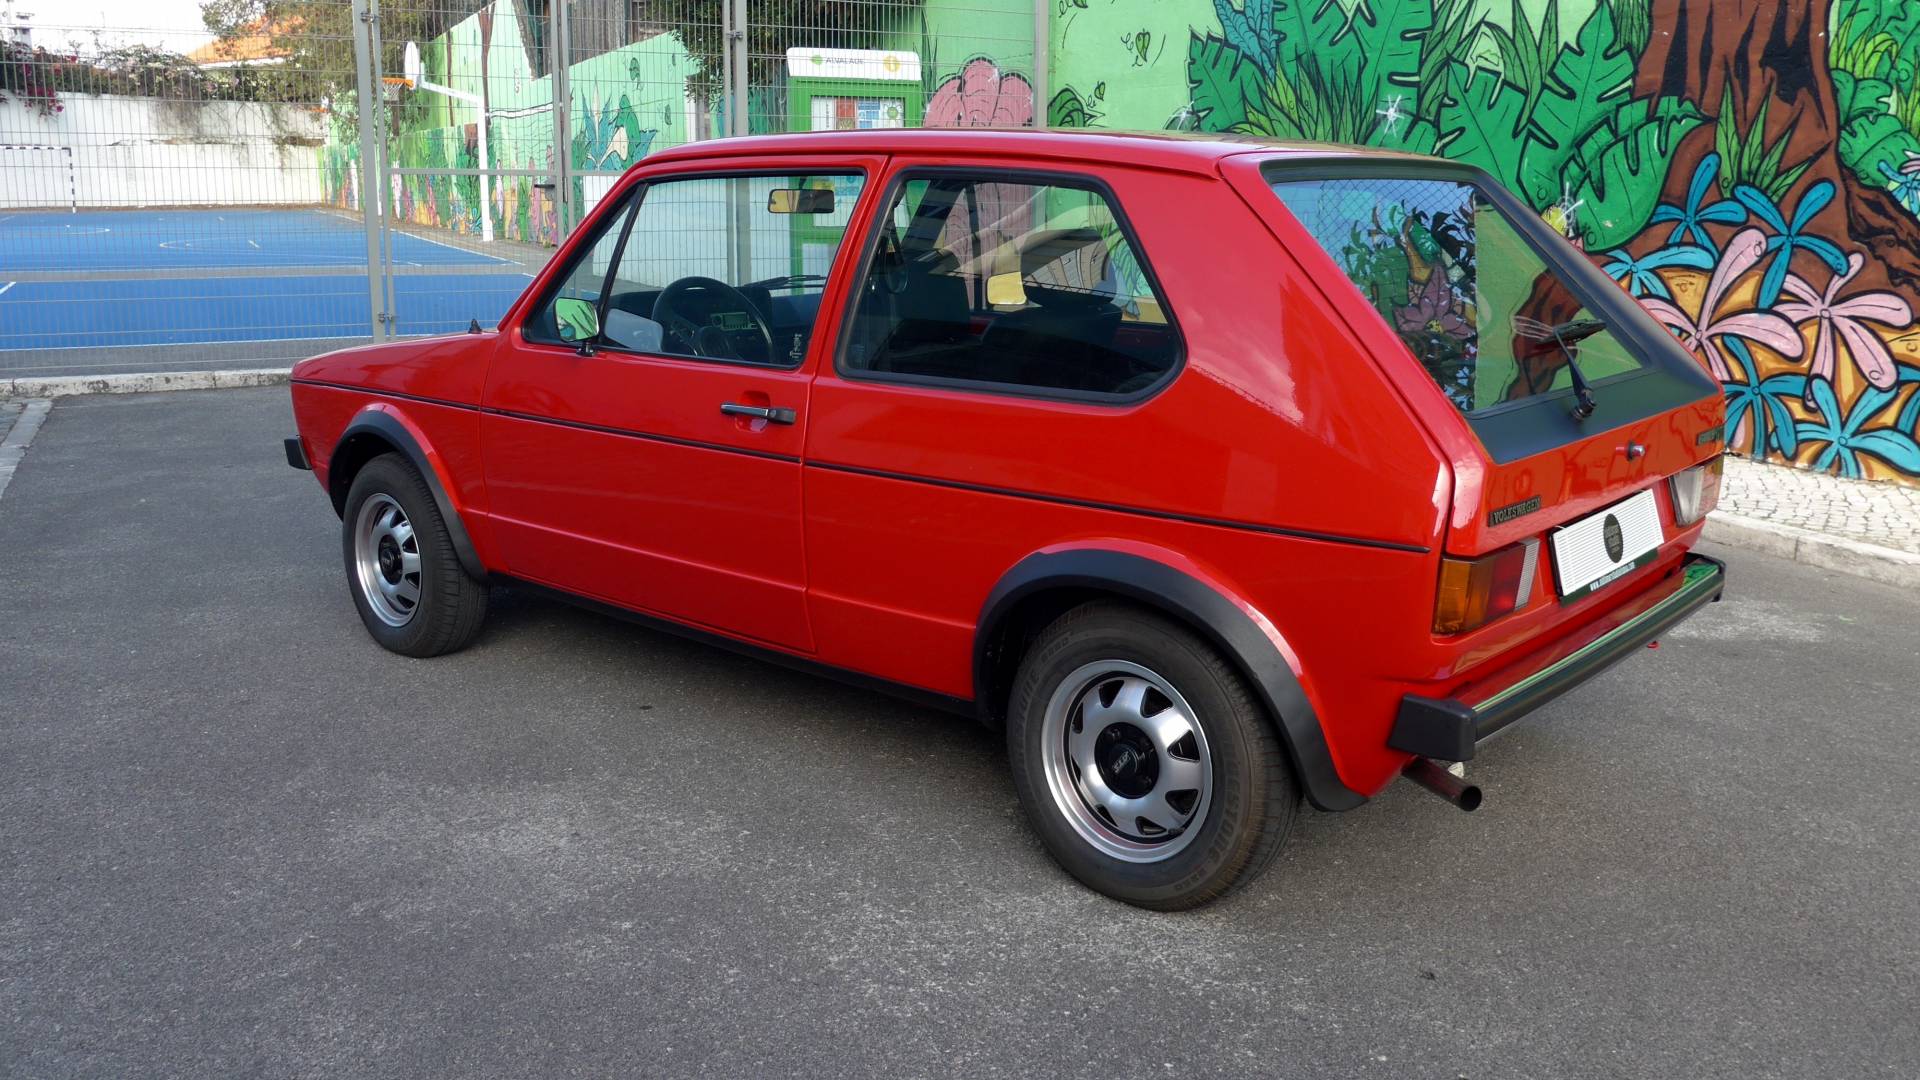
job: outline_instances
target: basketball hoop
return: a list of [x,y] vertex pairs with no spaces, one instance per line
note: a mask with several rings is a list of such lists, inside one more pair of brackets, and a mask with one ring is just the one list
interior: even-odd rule
[[403,88],[409,90],[413,89],[414,85],[412,80],[401,77],[381,77],[381,99],[389,104],[398,101],[400,97],[400,92]]

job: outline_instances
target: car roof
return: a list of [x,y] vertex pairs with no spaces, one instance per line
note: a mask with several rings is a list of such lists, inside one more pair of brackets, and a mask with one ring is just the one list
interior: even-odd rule
[[806,132],[748,136],[692,142],[657,151],[641,161],[642,165],[689,159],[762,155],[779,156],[843,153],[872,154],[914,154],[990,158],[1006,155],[1113,164],[1213,175],[1224,157],[1256,153],[1296,157],[1428,160],[1417,155],[1342,145],[1288,141],[1251,136],[1184,132],[991,127],[987,128],[928,128]]

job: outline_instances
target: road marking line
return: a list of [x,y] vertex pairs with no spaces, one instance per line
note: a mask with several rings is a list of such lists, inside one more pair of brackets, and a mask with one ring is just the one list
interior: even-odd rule
[[26,401],[21,412],[15,420],[4,439],[0,441],[0,498],[4,494],[29,444],[39,429],[52,405],[51,399],[40,398]]

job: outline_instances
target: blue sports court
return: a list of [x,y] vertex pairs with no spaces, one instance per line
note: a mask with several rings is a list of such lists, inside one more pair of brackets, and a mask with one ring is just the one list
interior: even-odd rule
[[[323,209],[198,209],[141,211],[0,211],[0,352],[355,337],[370,331],[365,234],[360,220],[346,213]],[[474,320],[491,327],[531,280],[517,263],[397,231],[391,235],[396,332],[406,334],[457,332]]]

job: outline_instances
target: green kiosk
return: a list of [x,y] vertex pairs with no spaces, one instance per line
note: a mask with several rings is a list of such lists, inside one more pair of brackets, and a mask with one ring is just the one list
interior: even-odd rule
[[[920,58],[912,51],[795,47],[786,51],[788,131],[864,130],[917,126],[922,118],[925,95]],[[794,266],[797,274],[808,261],[802,256],[806,249],[830,251],[838,244],[858,190],[856,181],[836,181],[836,211],[794,227]]]

